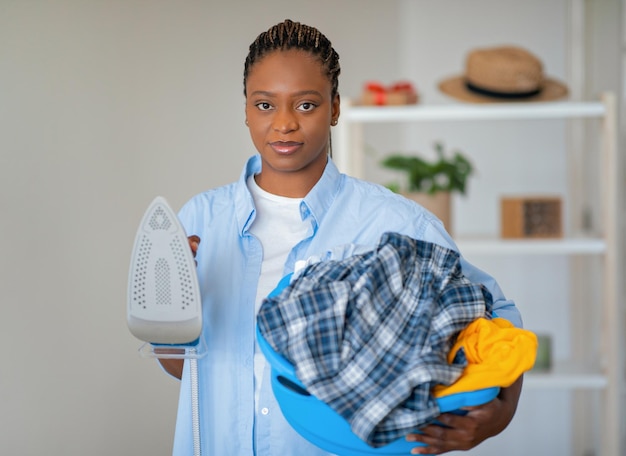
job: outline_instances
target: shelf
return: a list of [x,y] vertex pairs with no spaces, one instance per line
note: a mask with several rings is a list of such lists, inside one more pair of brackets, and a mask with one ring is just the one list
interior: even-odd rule
[[561,390],[570,389],[593,389],[598,390],[605,389],[608,385],[608,380],[606,376],[595,371],[575,366],[568,363],[556,364],[554,368],[549,371],[541,372],[531,371],[524,376],[524,388],[543,389],[557,389]]
[[570,102],[549,102],[528,104],[508,103],[474,105],[466,104],[432,105],[382,106],[351,106],[341,112],[341,122],[401,122],[451,120],[483,120],[530,119],[603,117],[606,112],[606,106],[601,102]]
[[461,238],[454,240],[462,253],[465,255],[473,254],[498,255],[598,255],[606,252],[606,243],[604,239],[584,238],[560,239],[525,239],[473,238]]
[[340,171],[358,178],[364,178],[363,147],[362,131],[364,124],[375,124],[421,122],[456,121],[536,120],[547,120],[552,119],[563,120],[580,118],[594,118],[602,120],[605,128],[614,129],[615,119],[615,102],[613,94],[603,94],[599,101],[572,101],[521,103],[496,103],[474,104],[469,103],[423,104],[396,106],[358,106],[348,99],[343,99],[341,103],[341,119],[335,130],[335,136],[333,143],[337,145],[336,152],[333,157]]

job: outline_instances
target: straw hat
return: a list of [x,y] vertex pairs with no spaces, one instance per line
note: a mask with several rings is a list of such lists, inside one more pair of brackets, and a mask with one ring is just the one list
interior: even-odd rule
[[460,100],[477,103],[494,102],[523,102],[555,100],[567,96],[568,88],[562,83],[554,79],[549,78],[544,75],[542,62],[527,50],[512,45],[472,50],[468,53],[465,64],[465,74],[443,80],[439,85],[439,89],[444,93]]

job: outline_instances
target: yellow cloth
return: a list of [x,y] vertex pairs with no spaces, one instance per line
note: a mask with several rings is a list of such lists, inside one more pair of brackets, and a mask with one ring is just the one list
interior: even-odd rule
[[461,392],[468,392],[491,387],[508,387],[521,375],[532,368],[535,362],[537,350],[537,336],[530,331],[515,327],[508,321],[502,318],[495,318],[491,320],[480,318],[469,324],[459,335],[448,356],[448,362],[452,362],[459,349],[463,348],[468,362],[460,378],[450,386],[438,385],[433,389],[434,396],[439,397]]

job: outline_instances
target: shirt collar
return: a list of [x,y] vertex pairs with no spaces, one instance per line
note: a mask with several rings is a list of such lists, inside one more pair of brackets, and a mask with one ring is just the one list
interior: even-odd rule
[[235,211],[239,235],[243,236],[250,227],[255,217],[255,208],[253,198],[248,188],[246,183],[248,176],[256,174],[261,171],[261,164],[260,155],[257,154],[249,158],[243,170],[235,187]]
[[[315,220],[318,226],[322,222],[324,217],[337,197],[342,180],[342,175],[337,168],[332,159],[328,158],[327,164],[320,179],[303,200],[302,212],[308,210]],[[305,214],[303,212],[303,219]]]
[[[303,220],[310,215],[315,219],[316,225],[320,224],[336,197],[340,188],[342,175],[330,157],[320,179],[303,200],[301,207],[301,213]],[[249,158],[240,176],[235,192],[235,207],[238,229],[241,236],[248,230],[255,217],[255,208],[252,196],[246,184],[247,178],[251,175],[261,172],[261,156],[257,154]]]

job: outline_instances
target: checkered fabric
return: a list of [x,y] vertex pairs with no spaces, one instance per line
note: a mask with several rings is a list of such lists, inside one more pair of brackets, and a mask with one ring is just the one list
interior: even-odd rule
[[439,409],[430,389],[436,384],[450,385],[460,376],[466,363],[462,351],[452,364],[447,364],[446,357],[460,330],[479,317],[491,317],[492,297],[483,285],[470,283],[461,271],[458,253],[438,245],[413,239],[396,233],[385,233],[375,250],[338,261],[325,261],[307,266],[282,292],[264,301],[258,315],[259,330],[270,345],[294,365],[297,376],[311,394],[326,403],[348,421],[353,432],[372,447],[384,446],[429,422],[439,415]]

